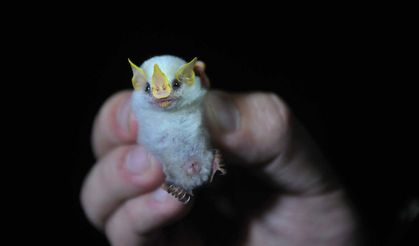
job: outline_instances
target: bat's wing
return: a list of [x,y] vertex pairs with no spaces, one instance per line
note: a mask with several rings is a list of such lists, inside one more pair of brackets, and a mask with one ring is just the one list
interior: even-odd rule
[[204,88],[209,89],[210,87],[210,82],[208,77],[205,72],[205,63],[201,61],[197,61],[194,67],[194,70],[196,74],[200,77],[201,82],[201,86]]

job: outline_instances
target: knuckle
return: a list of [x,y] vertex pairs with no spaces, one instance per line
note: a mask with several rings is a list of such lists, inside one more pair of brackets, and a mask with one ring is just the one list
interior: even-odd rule
[[100,217],[95,205],[90,198],[91,195],[87,192],[86,191],[86,187],[83,187],[81,194],[80,200],[82,209],[88,221],[95,227],[99,229],[102,228],[103,224],[102,222],[104,222],[98,217]]
[[[104,130],[111,130],[111,132],[117,134],[121,134],[117,120],[118,109],[121,107],[124,102],[128,100],[131,94],[130,92],[125,91],[121,91],[113,95],[109,98],[107,100],[99,111],[97,118],[97,122],[98,124],[102,124],[103,126],[109,128]],[[125,137],[123,136],[119,136],[119,135],[116,137]]]
[[105,223],[104,228],[104,232],[111,245],[117,245],[119,244],[117,243],[121,241],[121,231],[122,227],[124,227],[122,223],[126,223],[125,218],[120,219],[120,215],[116,214],[109,218],[109,220]]
[[127,155],[130,148],[129,146],[120,146],[109,152],[100,162],[99,167],[99,177],[101,180],[103,190],[104,189],[111,190],[112,187],[109,187],[115,183],[115,179],[117,179],[119,174],[124,168],[125,160]]
[[121,122],[118,118],[122,107],[129,99],[131,92],[127,91],[120,91],[111,96],[105,101],[103,105],[100,109],[95,119],[91,138],[94,151],[96,156],[100,156],[104,154],[112,145],[118,144],[118,142],[129,142],[134,140],[135,134],[131,134],[127,132],[127,128],[130,128],[130,123],[128,118],[126,122]]
[[289,131],[292,125],[292,114],[290,109],[286,103],[277,95],[273,93],[270,93],[267,95],[271,101],[270,105],[271,105],[272,109],[271,112],[273,112],[272,116],[273,118],[271,126],[274,128],[275,132],[279,132],[281,137],[285,133]]
[[135,200],[127,201],[121,206],[120,211],[120,216],[128,225],[131,228],[137,229],[139,221],[142,221],[142,215],[141,215],[144,209],[144,206],[143,206],[137,202],[135,202],[139,199],[133,199]]
[[257,142],[261,143],[265,143],[270,146],[265,146],[271,148],[274,146],[278,146],[284,139],[289,132],[291,127],[292,115],[290,110],[286,103],[278,96],[273,93],[261,93],[257,96],[256,100],[258,100],[257,107],[258,114],[257,118],[258,126],[261,131],[256,131],[260,134],[257,134],[258,137]]
[[118,190],[118,180],[117,176],[118,168],[121,164],[128,149],[126,146],[121,146],[111,152],[96,163],[86,178],[80,195],[80,199],[82,207],[89,221],[98,228],[102,228],[105,220],[111,212],[109,204],[112,204],[117,197],[114,193]]
[[[241,114],[241,125],[237,135],[233,135],[229,140],[233,149],[248,162],[265,162],[270,160],[282,152],[289,138],[292,122],[292,114],[286,103],[274,93],[258,92],[257,93],[247,94],[238,99],[239,110]],[[245,153],[241,149],[246,149]]]

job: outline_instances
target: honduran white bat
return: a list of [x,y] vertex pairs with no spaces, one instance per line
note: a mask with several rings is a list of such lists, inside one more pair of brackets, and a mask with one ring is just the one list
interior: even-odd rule
[[139,125],[137,142],[143,145],[162,163],[165,176],[165,182],[163,188],[182,202],[187,203],[193,194],[193,189],[211,181],[217,170],[224,174],[225,170],[221,164],[221,156],[218,150],[212,149],[208,132],[205,125],[203,111],[203,100],[209,86],[209,82],[205,72],[205,64],[195,58],[187,64],[183,59],[170,55],[154,56],[147,60],[139,67],[128,59],[133,73],[132,82],[134,89],[132,100],[132,107]]

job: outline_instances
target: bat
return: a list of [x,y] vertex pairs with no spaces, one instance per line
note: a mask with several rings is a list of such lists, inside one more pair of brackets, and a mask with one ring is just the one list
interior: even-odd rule
[[162,55],[153,57],[143,62],[140,68],[128,59],[133,73],[132,82],[134,89],[132,97],[132,108],[139,125],[137,142],[143,145],[149,151],[162,163],[165,181],[162,187],[181,202],[188,203],[193,195],[193,190],[206,183],[211,182],[216,172],[227,173],[222,163],[221,153],[210,145],[210,137],[204,121],[204,97],[209,87],[209,80],[205,73],[205,64],[195,58],[188,62],[178,57],[169,55]]

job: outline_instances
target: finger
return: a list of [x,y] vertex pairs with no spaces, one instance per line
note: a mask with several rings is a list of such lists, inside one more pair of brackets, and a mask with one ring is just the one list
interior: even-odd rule
[[122,91],[109,98],[104,104],[96,117],[93,128],[92,141],[93,150],[96,156],[100,157],[116,146],[126,144],[131,144],[135,142],[137,133],[137,124],[131,110],[131,92],[126,91]]
[[269,161],[276,157],[284,147],[285,138],[289,128],[290,114],[285,104],[277,97],[273,94],[258,93],[248,94],[230,94],[219,92],[212,92],[207,97],[206,109],[210,128],[215,142],[227,149],[242,160],[248,163],[257,163]]
[[206,109],[209,128],[216,144],[223,150],[238,159],[240,163],[251,165],[267,164],[263,169],[274,181],[284,187],[294,191],[311,191],[322,187],[332,180],[323,158],[319,151],[307,133],[294,117],[285,103],[277,95],[269,93],[231,94],[215,92],[209,94],[206,100]]
[[153,192],[130,200],[125,203],[110,217],[106,225],[105,231],[108,238],[112,245],[141,245],[150,239],[149,234],[151,231],[183,216],[190,207],[191,206],[186,206],[161,188],[160,188]]
[[112,151],[102,159],[92,168],[83,185],[81,193],[81,203],[88,218],[97,228],[102,228],[108,216],[122,203],[126,200],[131,198],[148,192],[157,188],[163,182],[164,178],[161,165],[141,146],[121,146]]

